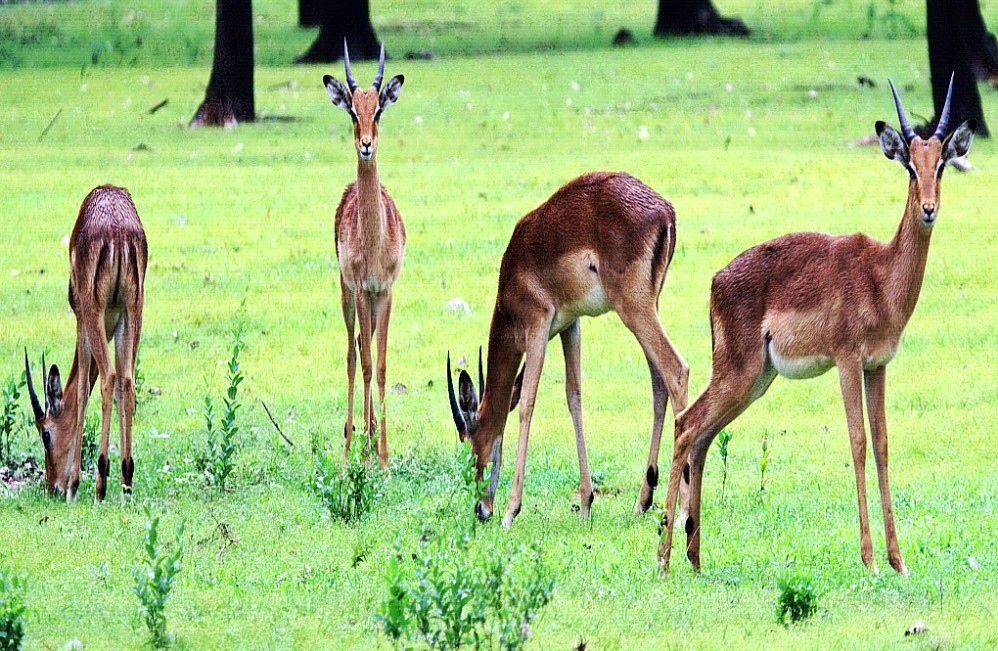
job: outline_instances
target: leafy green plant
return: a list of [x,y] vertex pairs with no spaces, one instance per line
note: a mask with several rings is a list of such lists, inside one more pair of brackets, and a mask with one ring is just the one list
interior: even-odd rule
[[228,479],[234,468],[234,458],[239,449],[237,415],[241,405],[238,396],[238,389],[244,378],[239,366],[239,355],[245,347],[244,337],[246,328],[245,321],[245,302],[242,302],[236,324],[231,332],[232,340],[232,351],[227,366],[227,377],[228,385],[223,401],[223,411],[220,421],[216,427],[214,402],[210,396],[206,396],[203,408],[208,455],[206,469],[212,481],[220,491],[225,491]]
[[816,612],[819,595],[817,582],[811,577],[799,573],[782,577],[777,581],[780,592],[777,605],[777,616],[780,623],[786,624],[788,616],[791,624],[807,619]]
[[0,651],[20,651],[25,635],[25,620],[26,606],[24,602],[24,593],[27,587],[27,582],[25,578],[0,567]]
[[312,482],[312,488],[326,507],[333,519],[348,523],[356,522],[371,510],[380,497],[383,489],[383,481],[380,471],[374,470],[372,465],[365,465],[360,446],[353,446],[348,463],[344,466],[327,453],[320,438],[316,434],[313,438],[313,452],[315,460],[315,472]]
[[20,378],[9,377],[3,389],[3,413],[0,422],[0,465],[8,465],[13,463],[13,456],[12,452],[13,438],[19,429],[20,413],[19,399],[21,395],[20,391],[25,385],[25,380],[23,372]]
[[728,446],[733,436],[731,430],[725,429],[718,434],[718,449],[722,462],[722,480],[721,501],[724,502],[726,491],[726,481],[728,469]]
[[759,465],[760,471],[760,478],[759,495],[761,500],[763,496],[766,484],[766,471],[768,466],[770,453],[768,442],[768,434],[764,433],[762,439],[762,452]]
[[145,524],[146,532],[143,548],[144,556],[141,564],[132,567],[134,582],[133,591],[139,601],[139,609],[150,635],[150,641],[155,648],[166,648],[172,641],[172,636],[167,630],[167,621],[165,613],[165,605],[182,566],[183,538],[184,528],[182,522],[177,525],[174,541],[171,549],[159,543],[158,529],[160,518],[152,514],[150,507],[146,506],[145,510],[146,520]]

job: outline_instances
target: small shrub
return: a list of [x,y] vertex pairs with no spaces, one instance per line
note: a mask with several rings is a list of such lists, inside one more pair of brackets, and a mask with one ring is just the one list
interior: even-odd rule
[[718,434],[718,448],[722,463],[722,480],[721,501],[724,502],[726,491],[726,481],[728,469],[728,446],[732,438],[731,430],[725,429]]
[[0,567],[0,651],[20,651],[25,635],[25,618],[26,608],[23,597],[26,587],[26,579]]
[[172,635],[167,632],[167,621],[165,613],[165,605],[180,570],[183,547],[183,523],[178,524],[171,551],[158,542],[159,517],[153,515],[148,505],[145,510],[146,514],[144,548],[144,558],[142,564],[131,567],[135,583],[133,590],[139,601],[139,609],[150,635],[150,641],[155,648],[166,648],[172,641]]
[[778,622],[787,624],[787,617],[792,624],[807,619],[816,611],[819,594],[817,583],[813,578],[799,574],[781,577],[777,583],[780,590],[777,607]]
[[363,463],[360,446],[353,446],[348,463],[344,466],[326,452],[321,440],[316,435],[313,439],[313,452],[315,460],[315,474],[312,484],[314,490],[328,510],[332,518],[346,523],[356,522],[373,509],[382,492],[383,482],[380,472]]
[[220,423],[216,427],[214,404],[210,396],[206,396],[203,409],[205,420],[205,430],[208,453],[206,468],[211,480],[221,491],[225,491],[228,478],[234,468],[234,458],[239,449],[237,417],[241,404],[238,398],[238,389],[244,378],[239,365],[239,356],[245,346],[244,340],[245,328],[245,301],[239,311],[236,324],[232,331],[232,351],[227,367],[228,386],[223,401],[224,407]]
[[21,395],[20,391],[25,385],[25,380],[23,372],[20,378],[10,377],[3,388],[3,413],[0,422],[0,465],[10,465],[14,464],[12,448],[14,435],[19,431],[22,421],[19,400]]
[[766,473],[769,461],[770,453],[767,434],[763,434],[762,441],[762,452],[759,465],[760,471],[759,497],[762,499],[766,484]]

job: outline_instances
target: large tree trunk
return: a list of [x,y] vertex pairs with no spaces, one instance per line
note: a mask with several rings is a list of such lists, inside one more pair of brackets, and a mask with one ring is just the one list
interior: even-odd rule
[[933,131],[944,104],[951,74],[954,78],[951,104],[950,123],[954,128],[967,119],[974,118],[978,121],[977,135],[986,137],[989,133],[984,119],[980,96],[977,86],[977,77],[998,74],[998,51],[994,36],[987,31],[981,13],[978,0],[927,0],[927,27],[928,47],[935,116],[932,122]]
[[658,37],[681,35],[711,34],[749,36],[749,30],[739,18],[725,18],[720,15],[710,0],[659,0],[659,10],[653,34]]
[[254,62],[251,0],[216,0],[216,27],[213,65],[204,100],[191,121],[191,126],[233,126],[239,122],[255,120],[254,87]]
[[380,44],[375,34],[370,18],[370,0],[321,0],[320,28],[317,38],[306,52],[296,58],[295,63],[325,63],[337,61],[342,57],[344,37],[348,40],[351,60],[376,59],[380,56]]
[[323,9],[323,5],[328,4],[328,0],[298,0],[298,14],[299,18],[298,23],[300,27],[315,27],[321,25],[321,13]]

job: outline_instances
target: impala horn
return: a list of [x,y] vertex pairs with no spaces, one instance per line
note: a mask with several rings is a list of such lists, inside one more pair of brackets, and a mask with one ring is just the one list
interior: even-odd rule
[[36,421],[41,420],[44,416],[44,412],[40,403],[33,385],[28,358],[28,354],[25,348],[25,369],[27,386],[30,398],[32,408]]
[[889,78],[889,84],[891,88],[896,105],[901,131],[906,143],[909,144],[917,136],[909,122],[903,108],[902,103],[896,88]]
[[448,350],[447,359],[447,379],[450,404],[453,420],[459,434],[463,437],[467,429],[467,425],[458,404],[453,385],[450,356]]
[[49,410],[48,393],[49,372],[46,364],[45,355],[43,351],[42,358],[43,384],[44,406],[46,414]]
[[485,382],[483,373],[482,358],[482,349],[481,345],[479,349],[478,364],[479,386],[479,402],[481,402],[484,396],[485,386]]
[[347,83],[351,92],[355,91],[359,87],[353,76],[351,69],[346,38],[344,36],[344,61]]
[[938,123],[937,128],[933,136],[940,140],[944,140],[948,126],[950,115],[950,111],[951,101],[955,71],[951,76],[947,93],[943,108]]
[[384,74],[385,58],[384,40],[381,41],[379,67],[378,72],[373,82],[373,86],[376,90],[380,91]]

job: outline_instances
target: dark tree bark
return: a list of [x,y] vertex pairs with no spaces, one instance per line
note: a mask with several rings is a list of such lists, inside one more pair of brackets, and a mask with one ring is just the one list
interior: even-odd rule
[[927,29],[928,47],[935,116],[931,124],[933,130],[944,104],[951,74],[954,80],[949,124],[954,128],[967,119],[974,118],[978,121],[977,135],[987,137],[989,132],[984,119],[980,96],[977,86],[977,78],[998,75],[998,46],[993,35],[988,32],[983,20],[978,0],[927,0]]
[[712,34],[743,36],[748,36],[750,32],[746,25],[738,18],[726,18],[721,16],[710,0],[659,0],[659,10],[653,33],[657,37],[683,35]]
[[351,60],[378,59],[380,54],[380,43],[377,38],[370,19],[370,0],[319,0],[321,2],[320,29],[317,38],[306,52],[296,58],[295,63],[327,63],[339,60],[343,54],[343,39],[347,38]]
[[328,4],[328,0],[298,0],[298,12],[299,18],[298,23],[300,27],[315,27],[320,25],[322,8],[324,4]]
[[216,0],[216,26],[213,65],[204,100],[191,121],[191,126],[234,126],[237,122],[253,121],[255,117],[254,90],[254,62],[251,0]]

